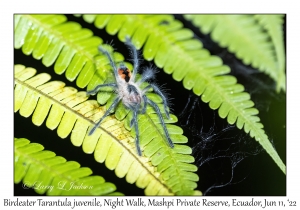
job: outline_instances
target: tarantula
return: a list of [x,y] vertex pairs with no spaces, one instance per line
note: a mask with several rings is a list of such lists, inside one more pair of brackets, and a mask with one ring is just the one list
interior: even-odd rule
[[[145,69],[141,75],[141,79],[135,82],[136,77],[139,67],[139,61],[137,49],[136,49],[127,36],[125,44],[132,53],[133,67],[132,73],[126,66],[122,61],[119,66],[117,66],[109,52],[100,45],[98,50],[103,53],[109,60],[111,66],[112,66],[115,79],[115,83],[109,83],[97,85],[94,89],[87,92],[87,94],[92,95],[96,94],[101,88],[106,87],[112,87],[116,96],[113,102],[101,118],[90,131],[88,135],[92,135],[96,129],[101,123],[119,103],[119,102],[123,103],[125,107],[129,109],[133,112],[133,116],[130,122],[130,127],[134,126],[136,134],[135,141],[137,152],[140,157],[142,154],[139,143],[138,114],[145,114],[147,106],[148,105],[152,106],[159,117],[162,126],[168,143],[171,148],[175,147],[174,146],[167,129],[163,118],[160,110],[157,104],[146,96],[146,93],[152,88],[154,92],[158,94],[162,99],[165,112],[167,118],[170,119],[167,103],[167,99],[162,90],[155,84],[150,82],[154,77],[154,71],[149,67]],[[141,89],[141,84],[144,82],[148,82],[148,85],[143,89]]]

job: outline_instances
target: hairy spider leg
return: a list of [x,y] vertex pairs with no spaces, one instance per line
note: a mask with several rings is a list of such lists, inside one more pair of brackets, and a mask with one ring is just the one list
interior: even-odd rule
[[135,81],[135,76],[136,76],[139,65],[139,62],[138,55],[137,51],[135,47],[131,42],[130,38],[127,35],[126,37],[126,41],[125,43],[131,51],[133,55],[132,57],[133,59],[133,70],[132,75],[130,79],[131,81]]
[[148,104],[152,106],[155,110],[155,111],[159,117],[161,123],[164,130],[165,134],[167,138],[168,143],[171,148],[174,148],[174,145],[171,139],[165,124],[161,113],[159,107],[151,100],[146,97],[146,94],[145,96],[144,94],[143,99],[147,101]]
[[[129,93],[134,92],[134,93],[137,97],[139,94],[139,93],[136,87],[130,84],[128,84],[127,89]],[[129,107],[128,108],[132,110],[135,110],[137,105],[139,109],[140,100],[138,103],[138,104],[133,105]],[[130,123],[130,127],[132,127],[134,123],[134,119],[131,119]]]
[[137,114],[139,109],[139,105],[137,105],[133,110],[134,112],[133,117],[131,121],[131,125],[133,122],[135,129],[136,135],[135,139],[135,143],[138,155],[141,156],[142,154],[140,147],[139,140],[139,134],[138,123]]
[[[154,74],[153,69],[152,69],[148,67],[147,67],[143,73],[141,78],[138,82],[138,84],[142,84],[144,82],[153,78],[154,78]],[[145,114],[147,106],[147,102],[145,99],[144,102],[143,108],[141,113],[144,114]],[[143,89],[143,93],[146,93],[151,87],[149,84],[147,87]],[[161,94],[160,96],[162,96]],[[166,112],[166,109],[165,110]]]
[[141,76],[141,78],[138,82],[138,84],[140,84],[144,82],[155,78],[155,74],[154,70],[148,67],[143,71],[143,72]]
[[116,83],[108,83],[106,84],[101,84],[96,86],[93,90],[87,91],[88,96],[89,95],[93,95],[96,94],[99,90],[100,88],[105,87],[115,87],[116,89],[117,85]]
[[[162,98],[165,112],[167,118],[170,119],[170,117],[167,105],[167,99],[161,90],[154,84],[150,84],[142,90],[144,91],[142,92],[146,92],[151,88],[153,88],[154,92],[155,92]],[[145,113],[147,104],[145,104],[142,111],[143,115]]]
[[101,123],[105,118],[106,117],[109,115],[111,110],[119,103],[121,99],[118,97],[117,96],[111,105],[106,111],[99,121],[98,121],[95,125],[91,130],[88,135],[89,135],[89,136],[93,134],[96,128],[99,127],[99,126]]
[[113,68],[114,73],[116,80],[118,77],[118,70],[115,64],[115,63],[112,58],[110,54],[106,49],[101,46],[98,47],[99,51],[100,51],[104,54],[106,55],[106,56],[109,60],[110,64]]
[[147,100],[144,99],[146,97],[144,94],[143,98],[144,100],[144,105],[142,110],[142,114],[145,114],[147,106]]
[[[138,112],[140,107],[141,99],[136,98],[136,103],[132,104],[134,105],[129,105],[128,108],[134,112],[133,115],[133,116],[130,122],[130,126],[131,128],[134,124],[136,134],[135,141],[135,143],[138,155],[141,156],[142,154],[139,142],[139,136],[138,119]],[[129,93],[133,93],[132,92],[136,95],[134,96],[140,97],[137,89],[134,85],[128,84],[127,88]]]

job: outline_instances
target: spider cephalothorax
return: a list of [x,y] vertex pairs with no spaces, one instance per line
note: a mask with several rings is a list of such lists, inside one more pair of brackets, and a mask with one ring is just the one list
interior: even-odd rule
[[[152,88],[154,92],[158,94],[162,99],[165,112],[168,119],[169,115],[166,96],[162,92],[159,87],[154,84],[149,82],[154,76],[154,71],[150,68],[146,68],[141,77],[138,81],[135,81],[139,66],[139,62],[137,50],[131,42],[129,38],[126,38],[126,44],[132,52],[133,56],[133,70],[132,72],[122,63],[117,67],[114,61],[111,56],[107,50],[100,46],[99,51],[106,55],[112,67],[114,72],[115,82],[97,85],[93,90],[86,92],[89,94],[95,94],[103,87],[110,87],[114,88],[114,92],[117,94],[111,106],[109,107],[101,118],[90,131],[88,135],[92,135],[95,130],[109,113],[117,106],[119,102],[122,102],[126,108],[130,109],[133,113],[133,118],[131,119],[130,126],[134,126],[136,134],[135,142],[138,155],[142,155],[139,143],[138,114],[145,114],[147,106],[148,105],[152,106],[159,117],[162,126],[166,137],[167,141],[171,148],[175,147],[174,146],[167,129],[165,124],[161,113],[159,108],[157,104],[146,96],[146,93]],[[141,84],[146,81],[149,83],[146,87],[142,89]]]

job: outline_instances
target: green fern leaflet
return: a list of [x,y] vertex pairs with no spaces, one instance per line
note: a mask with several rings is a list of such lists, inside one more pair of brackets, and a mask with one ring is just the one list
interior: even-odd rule
[[74,161],[67,161],[64,157],[58,156],[53,152],[45,150],[42,145],[35,143],[30,143],[30,141],[24,138],[14,138],[14,160],[15,158],[14,166],[15,170],[14,177],[14,182],[18,183],[22,181],[25,186],[34,188],[38,194],[57,195],[104,195],[108,196],[113,195],[124,195],[121,193],[115,192],[116,188],[114,184],[105,181],[103,177],[96,175],[92,175],[92,170],[86,167],[80,167],[80,164]]

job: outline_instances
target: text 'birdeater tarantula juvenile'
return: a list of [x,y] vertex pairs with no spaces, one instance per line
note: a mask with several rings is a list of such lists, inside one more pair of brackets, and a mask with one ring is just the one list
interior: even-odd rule
[[[112,67],[114,72],[115,82],[97,85],[93,90],[86,92],[91,95],[92,95],[97,93],[101,88],[106,87],[112,87],[116,95],[114,101],[101,118],[90,131],[88,135],[92,135],[95,130],[100,124],[110,113],[119,103],[121,101],[126,108],[130,109],[133,113],[133,118],[131,119],[130,126],[134,126],[136,134],[135,143],[138,155],[141,156],[142,153],[140,148],[139,141],[138,114],[145,114],[146,110],[148,104],[153,107],[159,118],[165,134],[168,143],[171,148],[175,147],[174,146],[167,129],[163,118],[160,110],[157,104],[146,96],[146,93],[152,89],[156,93],[162,98],[163,103],[165,112],[168,119],[170,118],[167,103],[167,99],[159,87],[148,81],[154,79],[154,71],[150,68],[146,68],[138,81],[135,81],[139,66],[138,52],[127,36],[125,43],[132,52],[133,60],[133,70],[132,72],[126,67],[124,63],[120,63],[117,67],[110,53],[107,50],[100,46],[99,45],[99,49],[103,54],[107,56]],[[148,82],[148,85],[143,89],[140,87],[143,82]]]

